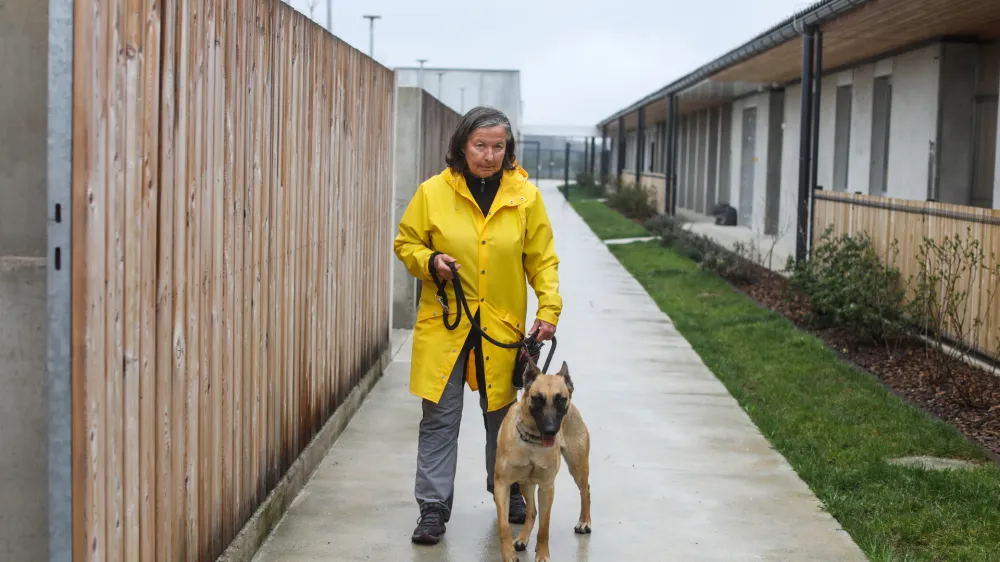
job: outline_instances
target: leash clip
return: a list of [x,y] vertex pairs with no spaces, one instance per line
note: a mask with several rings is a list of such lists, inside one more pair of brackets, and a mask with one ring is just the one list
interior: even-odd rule
[[445,302],[443,298],[439,295],[435,297],[437,301],[438,301],[442,308],[445,314],[449,314],[449,307]]

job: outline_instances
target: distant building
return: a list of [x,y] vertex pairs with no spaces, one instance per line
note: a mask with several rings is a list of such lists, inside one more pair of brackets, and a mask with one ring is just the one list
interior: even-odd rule
[[449,107],[463,115],[472,108],[480,105],[493,107],[504,112],[510,118],[515,139],[520,138],[523,114],[520,79],[520,71],[515,70],[445,68],[426,67],[422,70],[418,67],[395,67],[397,87],[421,87]]

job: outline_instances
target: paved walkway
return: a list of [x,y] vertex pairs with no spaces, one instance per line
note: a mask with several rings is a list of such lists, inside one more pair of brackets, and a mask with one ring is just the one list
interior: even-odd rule
[[[558,475],[552,523],[551,550],[554,561],[737,561],[770,560],[843,562],[866,559],[779,454],[772,450],[743,411],[648,296],[550,185],[543,190],[557,237],[565,309],[558,329],[559,345],[553,364],[567,360],[576,383],[575,399],[592,433],[591,472],[594,534],[581,537],[573,533],[579,506],[575,485],[565,468]],[[461,433],[454,513],[443,541],[435,547],[414,546],[408,541],[418,515],[412,495],[420,401],[408,393],[409,340],[397,340],[398,354],[386,373],[255,560],[260,561],[384,561],[499,562],[495,507],[483,484],[483,425],[477,402],[469,391]],[[520,555],[522,562],[534,561],[534,533],[527,552]]]

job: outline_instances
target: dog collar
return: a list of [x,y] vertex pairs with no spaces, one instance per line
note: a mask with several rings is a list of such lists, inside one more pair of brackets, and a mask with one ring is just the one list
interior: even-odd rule
[[542,443],[541,436],[537,434],[532,433],[523,427],[519,421],[516,426],[520,439],[528,443],[532,444],[541,445]]

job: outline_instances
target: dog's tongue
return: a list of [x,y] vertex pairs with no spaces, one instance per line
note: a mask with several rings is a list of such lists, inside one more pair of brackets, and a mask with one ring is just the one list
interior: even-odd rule
[[550,436],[546,435],[542,435],[541,439],[543,447],[550,447],[554,446],[555,442],[555,435]]

